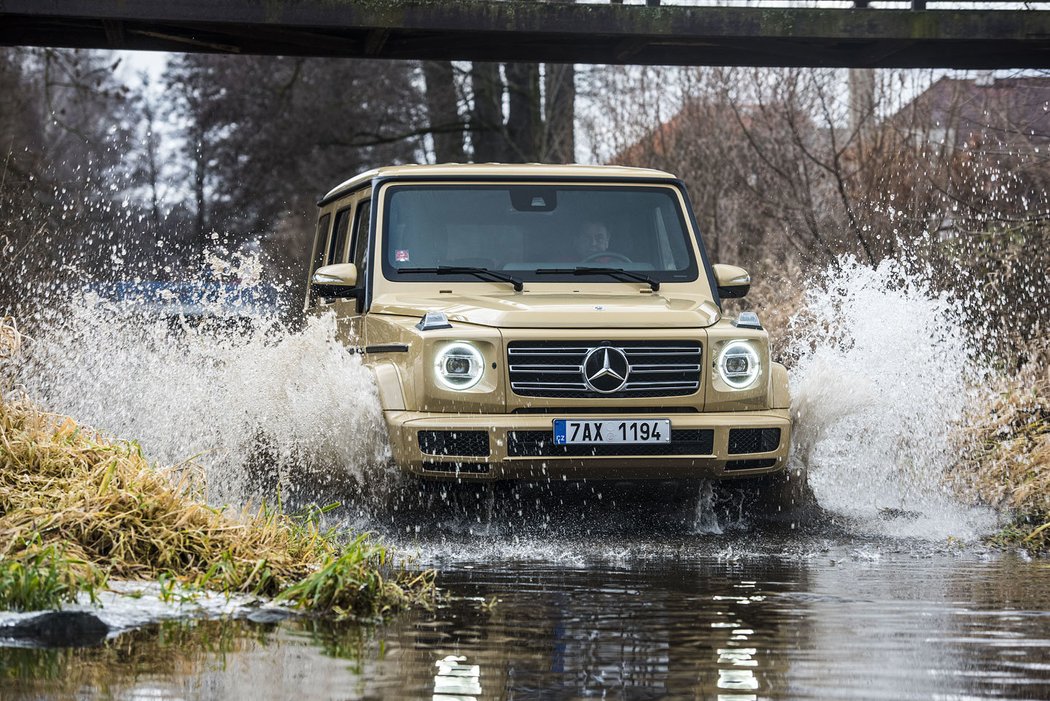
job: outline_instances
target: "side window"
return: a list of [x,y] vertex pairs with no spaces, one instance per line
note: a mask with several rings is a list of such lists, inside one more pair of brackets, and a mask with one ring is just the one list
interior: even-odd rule
[[319,219],[315,236],[314,251],[314,256],[309,273],[311,277],[316,270],[324,264],[325,256],[325,249],[328,237],[329,226],[331,219],[331,214],[325,214]]
[[357,267],[358,271],[359,280],[363,280],[365,276],[365,256],[367,249],[369,224],[370,220],[370,200],[364,200],[358,206],[355,220],[354,231],[354,248],[353,261]]
[[313,250],[313,258],[308,272],[306,306],[310,307],[317,303],[310,282],[315,271],[324,264],[326,247],[331,219],[331,214],[324,214],[318,221]]
[[330,240],[325,260],[326,265],[346,262],[346,257],[347,253],[346,248],[350,230],[350,223],[351,207],[347,207],[338,211],[336,215],[334,231]]

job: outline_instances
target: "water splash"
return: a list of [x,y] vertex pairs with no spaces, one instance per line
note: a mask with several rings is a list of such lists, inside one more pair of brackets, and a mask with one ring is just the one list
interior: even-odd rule
[[719,523],[718,514],[715,508],[715,490],[710,480],[705,480],[700,486],[696,501],[695,512],[692,528],[694,534],[722,535],[723,530]]
[[[291,499],[303,488],[321,500],[345,499],[348,484],[402,488],[386,466],[390,454],[372,373],[338,341],[334,316],[311,317],[300,330],[281,321],[279,291],[262,284],[257,259],[222,254],[208,256],[189,292],[219,281],[215,294],[197,296],[199,309],[189,309],[172,286],[136,299],[113,299],[112,290],[92,289],[38,319],[19,373],[20,384],[47,408],[121,437],[136,437],[149,458],[168,465],[192,458],[204,467],[211,501],[241,503],[276,485]],[[941,293],[891,260],[873,268],[845,258],[806,290],[802,311],[794,320],[791,375],[796,419],[794,467],[804,466],[822,508],[847,517],[862,533],[970,539],[992,528],[992,514],[958,505],[945,485],[945,471],[954,463],[950,432],[973,401],[984,376],[960,301]],[[382,527],[399,507],[396,494],[360,499],[346,521],[359,529]],[[690,507],[688,532],[715,536],[723,530],[710,484],[704,484]],[[471,511],[470,531],[496,537],[490,499]],[[548,520],[533,524],[540,534],[549,524],[549,507],[540,496],[533,511]]]
[[132,290],[115,296],[112,289],[90,288],[62,307],[46,311],[36,322],[17,380],[42,406],[119,437],[135,437],[149,459],[173,465],[191,459],[204,468],[210,501],[240,503],[280,487],[283,496],[293,498],[302,485],[325,490],[383,468],[388,449],[377,392],[371,372],[337,340],[334,316],[310,317],[300,331],[281,320],[278,290],[268,289],[259,281],[257,261],[249,257],[224,258],[212,255],[197,278],[186,284],[193,303],[187,303],[179,286],[130,283]]
[[900,536],[972,539],[994,527],[994,517],[989,512],[960,505],[946,484],[945,476],[955,458],[950,434],[975,400],[985,373],[972,335],[964,325],[964,301],[934,290],[924,275],[911,273],[900,262],[888,260],[874,267],[844,257],[806,290],[801,311],[793,321],[794,338],[790,351],[797,361],[790,374],[795,418],[795,458],[805,464],[813,491],[822,508],[851,518],[865,531]]

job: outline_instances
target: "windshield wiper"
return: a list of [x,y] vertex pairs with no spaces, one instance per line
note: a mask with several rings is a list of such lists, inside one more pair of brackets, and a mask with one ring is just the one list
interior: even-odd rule
[[523,291],[524,287],[521,279],[504,273],[481,267],[459,266],[439,266],[430,268],[404,268],[398,269],[398,274],[426,274],[449,275],[460,274],[473,275],[481,279],[488,281],[496,280],[511,283],[515,291]]
[[660,287],[660,281],[645,275],[620,268],[598,267],[577,267],[575,268],[543,268],[535,270],[535,274],[547,274],[596,275],[600,274],[635,281],[647,283],[653,291],[658,291]]

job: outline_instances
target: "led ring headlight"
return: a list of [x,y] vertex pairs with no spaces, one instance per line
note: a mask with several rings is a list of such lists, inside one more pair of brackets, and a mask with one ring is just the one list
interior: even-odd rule
[[456,390],[465,390],[471,388],[479,382],[484,372],[484,360],[478,349],[471,344],[463,342],[457,342],[444,347],[437,355],[435,362],[435,375],[439,383],[449,389]]
[[752,344],[746,341],[738,340],[729,343],[724,347],[719,356],[717,366],[721,379],[733,389],[744,389],[755,383],[759,376],[761,369],[759,356]]

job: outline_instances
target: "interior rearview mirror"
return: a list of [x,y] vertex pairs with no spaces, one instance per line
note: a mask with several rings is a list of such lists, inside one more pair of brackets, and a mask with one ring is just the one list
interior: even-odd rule
[[748,294],[750,288],[751,280],[749,273],[741,267],[724,264],[713,264],[713,269],[719,296],[724,299],[742,298]]
[[356,297],[359,290],[357,286],[358,271],[355,264],[349,263],[341,263],[318,268],[314,273],[311,279],[311,284],[317,294],[323,297]]

